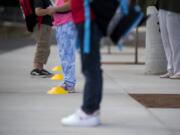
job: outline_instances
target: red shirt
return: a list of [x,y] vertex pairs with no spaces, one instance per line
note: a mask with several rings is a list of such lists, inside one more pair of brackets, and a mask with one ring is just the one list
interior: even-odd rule
[[[81,23],[84,22],[84,11],[83,0],[71,0],[71,4],[72,16],[75,24]],[[91,18],[94,19],[95,17],[93,13],[92,12],[91,10]]]

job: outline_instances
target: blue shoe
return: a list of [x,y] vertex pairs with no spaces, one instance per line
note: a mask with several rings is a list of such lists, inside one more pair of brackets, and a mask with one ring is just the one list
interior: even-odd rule
[[75,93],[75,87],[74,86],[70,86],[66,83],[64,83],[60,86],[62,87],[67,91],[70,93]]

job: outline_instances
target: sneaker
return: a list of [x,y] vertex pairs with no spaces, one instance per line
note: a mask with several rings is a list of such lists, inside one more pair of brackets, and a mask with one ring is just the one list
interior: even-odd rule
[[170,76],[170,79],[180,79],[180,75],[172,75],[174,76]]
[[69,86],[65,83],[64,83],[60,86],[70,93],[75,93],[75,88],[73,86]]
[[161,77],[159,78],[170,78],[170,77],[174,75],[171,75],[173,74],[167,73],[159,76]]
[[33,69],[30,73],[32,77],[40,77],[44,78],[52,76],[52,73],[50,73],[47,71],[43,69],[42,70],[38,69]]
[[61,121],[62,125],[67,126],[74,126],[85,127],[89,127],[96,126],[100,125],[100,115],[99,111],[93,112],[95,113],[88,115],[90,114],[87,114],[83,111],[80,109],[78,111],[71,115],[62,119]]
[[52,77],[54,75],[48,71],[44,69],[41,70],[42,74],[46,75],[48,77]]

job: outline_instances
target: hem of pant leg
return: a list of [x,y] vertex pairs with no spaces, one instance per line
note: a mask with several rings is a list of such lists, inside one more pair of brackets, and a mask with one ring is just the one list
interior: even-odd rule
[[68,85],[70,87],[75,87],[75,83],[74,83],[64,80],[64,83]]
[[47,62],[48,61],[44,61],[34,60],[33,63],[36,63],[45,65]]
[[87,109],[83,108],[83,105],[81,108],[83,112],[84,112],[89,115],[91,115],[98,110],[100,109],[96,109],[92,111],[93,110],[89,111],[91,110],[85,110]]

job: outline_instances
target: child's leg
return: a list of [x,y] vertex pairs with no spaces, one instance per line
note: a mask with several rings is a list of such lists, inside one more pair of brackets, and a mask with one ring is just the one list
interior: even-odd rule
[[38,31],[37,40],[37,44],[34,60],[34,66],[37,67],[35,66],[39,67],[38,66],[41,68],[43,68],[43,64],[46,64],[47,61],[50,53],[50,46],[51,34],[51,30],[52,32],[51,26],[46,25],[42,24],[40,29]]
[[57,27],[56,37],[57,39],[58,51],[62,67],[64,75],[64,81],[68,86],[73,87],[74,87],[76,82],[75,71],[75,57],[76,39],[76,30],[74,24],[71,22],[67,22],[69,23],[64,24],[61,26]]
[[102,97],[102,88],[103,82],[101,66],[100,59],[100,40],[102,35],[94,21],[91,24],[91,29],[90,52],[89,54],[85,54],[83,51],[84,30],[84,24],[79,24],[77,25],[78,33],[78,37],[80,38],[81,56],[82,67],[82,71],[85,77],[85,83],[84,92],[82,109],[83,111],[89,114],[94,112],[100,109],[100,104]]

